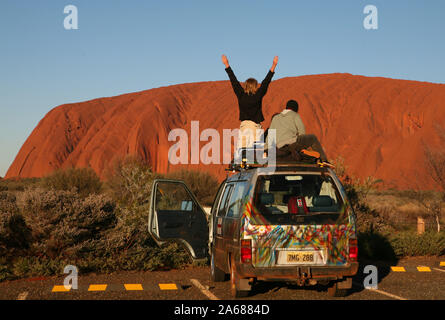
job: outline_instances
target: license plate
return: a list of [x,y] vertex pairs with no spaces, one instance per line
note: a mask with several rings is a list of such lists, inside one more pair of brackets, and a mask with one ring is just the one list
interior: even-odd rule
[[278,255],[277,264],[280,265],[325,265],[326,263],[325,258],[325,254],[324,250],[278,250]]
[[290,251],[292,252],[287,252],[287,257],[286,261],[291,264],[294,263],[300,263],[304,264],[306,263],[310,264],[315,262],[315,259],[314,252],[303,251],[299,251],[295,252],[296,251]]

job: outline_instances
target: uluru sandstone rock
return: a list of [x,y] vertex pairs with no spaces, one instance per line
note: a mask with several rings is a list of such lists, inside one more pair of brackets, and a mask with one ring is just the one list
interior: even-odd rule
[[[300,112],[308,133],[316,134],[324,146],[329,158],[343,157],[350,173],[358,177],[372,176],[382,179],[387,187],[408,188],[418,187],[430,188],[434,185],[427,176],[423,149],[425,144],[435,147],[440,145],[435,126],[445,126],[445,85],[421,82],[344,74],[326,74],[284,78],[272,82],[263,101],[264,127],[268,127],[272,115],[282,110],[287,100],[294,99],[300,103]],[[23,145],[6,174],[6,178],[17,177],[38,177],[43,176],[58,168],[91,166],[103,179],[106,169],[114,160],[129,154],[138,154],[150,164],[155,171],[163,173],[179,167],[168,163],[168,149],[176,142],[168,141],[168,133],[174,128],[184,128],[189,134],[191,121],[198,120],[201,133],[205,128],[215,128],[222,135],[222,129],[234,129],[239,127],[237,102],[228,80],[176,85],[78,103],[61,105],[53,109],[42,119]],[[197,164],[186,167],[209,171],[222,179],[226,174],[224,170],[226,166]]]

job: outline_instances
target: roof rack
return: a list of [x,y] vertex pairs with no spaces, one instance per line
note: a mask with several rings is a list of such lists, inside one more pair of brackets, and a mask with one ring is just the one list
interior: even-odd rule
[[228,168],[225,169],[225,171],[239,172],[252,169],[261,168],[274,167],[287,168],[299,166],[299,167],[326,168],[332,168],[333,166],[329,164],[321,162],[312,163],[304,162],[294,162],[276,163],[272,165],[270,164],[248,163],[246,161],[242,161],[241,164],[237,164],[233,163],[229,164]]
[[[322,168],[324,167],[335,168],[332,164],[320,161],[320,159],[309,157],[302,161],[298,161],[290,160],[289,158],[285,159],[280,159],[279,157],[275,160],[275,164],[268,164],[270,163],[262,164],[258,163],[257,158],[256,160],[257,151],[264,151],[264,144],[259,143],[255,143],[253,147],[246,148],[242,148],[238,149],[237,154],[234,159],[224,171],[240,171],[258,168],[275,167],[285,168],[286,167],[293,167],[297,166],[302,167]],[[251,156],[253,156],[253,160],[249,159],[249,151]],[[237,163],[235,163],[235,158],[237,159]]]

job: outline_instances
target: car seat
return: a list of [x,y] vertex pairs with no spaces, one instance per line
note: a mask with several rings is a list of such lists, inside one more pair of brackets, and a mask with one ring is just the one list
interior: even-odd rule
[[259,196],[260,204],[264,205],[264,206],[273,204],[274,202],[274,194],[272,193],[261,193]]
[[289,198],[288,205],[288,213],[293,214],[306,214],[308,213],[308,209],[306,203],[305,198],[300,196],[293,196]]

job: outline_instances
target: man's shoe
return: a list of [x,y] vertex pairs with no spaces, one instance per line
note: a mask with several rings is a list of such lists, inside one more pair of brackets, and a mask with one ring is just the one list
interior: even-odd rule
[[320,154],[318,152],[310,150],[305,149],[301,149],[300,152],[305,155],[311,157],[318,159],[320,158]]

